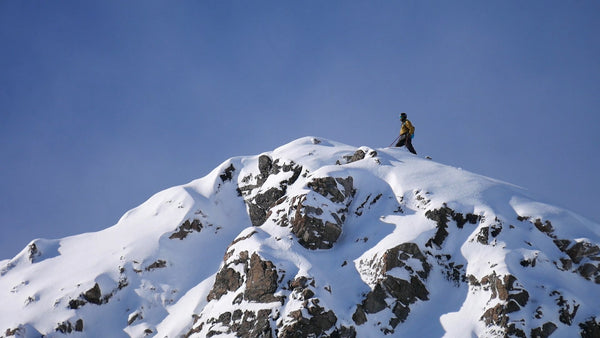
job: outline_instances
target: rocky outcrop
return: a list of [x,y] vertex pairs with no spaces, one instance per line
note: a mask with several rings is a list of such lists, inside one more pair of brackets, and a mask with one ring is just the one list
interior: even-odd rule
[[[346,178],[335,178],[331,177],[317,178],[313,179],[307,186],[321,196],[327,199],[327,203],[320,203],[320,198],[310,198],[314,196],[306,194],[292,198],[292,208],[296,210],[291,221],[292,231],[296,236],[300,244],[309,249],[330,249],[339,237],[342,231],[342,226],[346,218],[348,207],[355,193],[353,186],[353,180],[350,176]],[[324,206],[329,206],[324,211]]]
[[485,291],[491,293],[490,299],[490,303],[496,301],[496,305],[487,309],[480,318],[489,327],[497,327],[508,335],[524,336],[524,330],[517,325],[524,323],[518,319],[514,320],[510,318],[509,314],[516,312],[526,305],[529,299],[529,294],[524,288],[516,286],[517,278],[511,275],[498,276],[495,272],[478,281],[472,276],[468,276],[472,286],[480,287]]
[[202,230],[203,226],[199,219],[195,219],[190,222],[190,220],[187,220],[180,225],[175,232],[170,235],[168,239],[177,239],[182,240],[190,234],[194,232],[199,232]]
[[289,226],[301,245],[309,249],[330,249],[341,234],[343,224],[347,216],[349,206],[355,193],[352,177],[317,177],[310,179],[306,186],[312,192],[304,193],[293,196],[286,196],[287,187],[296,182],[302,172],[302,167],[292,162],[280,164],[281,160],[274,160],[265,154],[258,158],[258,168],[259,174],[255,176],[250,175],[242,179],[243,184],[238,190],[245,199],[251,221],[254,226],[261,226],[269,219],[283,227]]
[[595,338],[600,337],[600,323],[595,316],[579,324],[580,330],[580,334],[582,338]]
[[448,234],[448,221],[453,220],[456,224],[457,228],[462,229],[467,222],[471,224],[476,224],[481,220],[481,216],[470,214],[463,215],[462,213],[458,213],[452,209],[445,205],[442,208],[436,209],[426,211],[425,216],[430,219],[436,222],[437,226],[436,227],[437,230],[434,237],[429,240],[425,245],[430,248],[434,247],[440,249]]
[[[533,219],[527,216],[519,216],[518,220],[522,222],[527,221],[531,222],[535,228],[553,240],[556,247],[565,255],[558,260],[554,262],[555,266],[560,270],[573,272],[588,280],[593,281],[597,284],[600,284],[600,247],[596,244],[592,243],[585,239],[579,239],[575,240],[569,239],[559,239],[555,233],[552,223],[548,220],[544,221],[538,218]],[[523,261],[522,265],[527,266],[532,265],[533,267],[534,262]]]
[[[276,205],[279,199],[285,195],[288,186],[296,182],[302,171],[302,167],[292,162],[280,164],[280,160],[274,160],[270,157],[266,155],[261,155],[258,160],[258,166],[259,174],[255,176],[250,175],[243,178],[242,183],[238,189],[238,193],[245,198],[252,225],[259,226],[263,224],[267,220],[270,209]],[[263,186],[269,177],[276,177],[277,184],[263,189]]]
[[[303,310],[298,309],[293,311],[288,316],[292,320],[279,330],[279,337],[291,338],[312,337],[322,337],[326,331],[330,330],[337,323],[337,318],[332,310],[325,311],[325,309],[319,305],[318,299],[311,299]],[[307,312],[307,319],[303,313],[303,312]]]
[[72,325],[71,321],[66,321],[59,324],[55,330],[55,331],[63,333],[82,332],[84,328],[83,320],[81,319],[77,319],[74,325],[73,323]]
[[[375,283],[371,291],[367,293],[362,303],[358,305],[352,317],[353,321],[358,325],[362,325],[368,321],[368,314],[378,313],[387,308],[391,308],[392,317],[382,330],[391,334],[396,326],[406,320],[410,312],[410,305],[420,300],[427,301],[429,292],[424,284],[432,268],[426,257],[415,243],[404,243],[386,251],[381,258],[375,257],[371,262],[361,262],[362,268],[374,271],[373,279]],[[401,275],[406,277],[400,278]]]
[[345,164],[349,164],[358,161],[362,160],[368,157],[371,158],[376,158],[378,154],[375,150],[368,148],[364,147],[364,148],[356,150],[356,152],[355,153],[351,155],[347,155],[343,156],[344,162],[346,163],[343,163],[339,160],[335,163],[339,165]]
[[275,295],[279,286],[279,280],[276,266],[270,261],[264,260],[255,252],[250,255],[247,251],[241,251],[238,255],[230,254],[226,256],[226,263],[217,273],[214,284],[207,297],[207,301],[219,301],[221,297],[230,292],[237,293],[233,301],[234,304],[239,304],[244,301],[252,303],[264,304],[264,308],[257,311],[243,311],[225,312],[217,317],[211,317],[204,321],[197,320],[189,335],[206,330],[206,337],[224,333],[229,334],[235,333],[239,337],[273,337],[270,321],[272,316],[270,303],[276,302],[281,305],[282,297]]

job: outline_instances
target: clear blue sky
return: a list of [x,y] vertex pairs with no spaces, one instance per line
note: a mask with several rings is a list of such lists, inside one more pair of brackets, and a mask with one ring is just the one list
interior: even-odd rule
[[600,189],[599,118],[600,98],[600,1],[111,1],[0,1],[0,259],[12,257],[34,238],[56,238],[103,229],[116,223],[121,215],[160,190],[201,177],[229,157],[262,153],[302,136],[319,136],[357,146],[387,147],[399,132],[398,114],[405,110],[417,129],[414,144],[420,156],[429,155],[440,162],[523,186],[541,200],[567,208],[597,222]]

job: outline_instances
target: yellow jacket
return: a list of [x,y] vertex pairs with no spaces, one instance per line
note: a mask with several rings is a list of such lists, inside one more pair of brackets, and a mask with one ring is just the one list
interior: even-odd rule
[[407,120],[401,125],[400,135],[403,135],[408,133],[408,135],[410,135],[414,134],[415,128],[409,120]]

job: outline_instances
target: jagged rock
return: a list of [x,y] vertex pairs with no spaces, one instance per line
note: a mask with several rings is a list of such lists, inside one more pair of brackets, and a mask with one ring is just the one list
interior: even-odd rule
[[503,301],[515,300],[517,304],[521,306],[521,307],[526,305],[529,299],[529,293],[524,289],[515,286],[516,278],[512,275],[506,275],[502,277],[498,276],[495,272],[482,278],[480,283],[484,288],[489,287],[492,293],[491,299],[497,298]]
[[231,268],[227,267],[227,268],[222,269],[217,273],[213,287],[207,296],[207,300],[210,301],[214,299],[219,299],[225,294],[230,291],[235,291],[241,287],[243,280],[241,276],[238,272]]
[[69,321],[65,321],[59,324],[55,330],[55,331],[63,333],[63,334],[67,333],[71,333],[74,331],[78,332],[82,332],[83,330],[83,321],[82,319],[78,319],[74,325]]
[[[259,189],[252,198],[248,198],[245,200],[248,207],[248,210],[251,221],[254,226],[261,226],[268,218],[270,209],[277,204],[278,200],[285,195],[288,186],[294,183],[298,178],[302,171],[302,167],[292,162],[280,165],[278,160],[273,161],[268,155],[260,155],[258,162],[258,167],[260,174],[256,179],[256,185],[249,184],[238,188],[239,193],[244,196],[244,192],[251,194],[255,189]],[[271,187],[265,191],[260,191],[260,187],[265,183],[268,177],[279,174],[280,172],[287,173],[292,172],[292,176],[288,178],[282,178],[277,187]]]
[[[376,151],[371,149],[367,149],[368,152],[366,152],[362,149],[358,149],[353,155],[347,155],[343,156],[343,157],[347,164],[362,160],[368,155],[369,157],[373,157],[373,158],[377,156],[377,152]],[[342,164],[339,160],[335,163],[339,165]]]
[[170,235],[168,239],[172,239],[176,238],[182,240],[187,237],[187,235],[193,232],[199,232],[201,231],[203,227],[202,223],[197,219],[192,220],[194,221],[187,220],[177,228],[177,231]]
[[244,294],[244,299],[251,301],[265,303],[279,301],[280,299],[274,296],[278,286],[278,277],[276,268],[271,261],[264,261],[255,253],[253,253],[250,260],[250,263],[246,281],[246,290]]
[[[315,178],[310,182],[306,185],[311,189],[335,203],[343,203],[346,199],[346,198],[354,196],[353,179],[350,175],[349,177],[345,178],[337,178],[329,177]],[[344,188],[341,192],[338,187],[338,182]]]
[[8,328],[5,330],[3,338],[4,337],[43,337],[43,335],[37,330],[32,326],[28,324],[24,325],[20,324],[15,328],[14,329]]
[[545,222],[541,222],[543,221],[539,218],[535,220],[534,224],[537,229],[542,232],[547,234],[548,236],[553,237],[554,237],[553,233],[554,229],[550,221],[546,220]]
[[600,249],[598,246],[585,241],[575,243],[572,247],[571,247],[565,251],[573,261],[573,262],[577,264],[581,262],[584,258],[596,255],[600,253]]
[[383,284],[376,284],[372,291],[369,292],[365,298],[362,304],[362,308],[364,312],[372,314],[377,313],[381,311],[387,307],[387,303],[385,301],[387,295],[383,287]]
[[[300,200],[296,207],[296,213],[292,220],[292,231],[297,237],[301,245],[309,249],[330,249],[337,240],[342,231],[341,224],[332,223],[328,221],[324,223],[322,219],[310,216],[306,210],[310,210],[311,207],[306,208],[303,204],[303,200]],[[322,214],[322,209],[318,209]]]
[[597,320],[597,318],[593,317],[595,318],[590,318],[584,322],[583,322],[579,324],[581,338],[595,338],[600,337],[600,324]]
[[426,257],[422,253],[417,244],[413,243],[404,243],[387,250],[384,254],[382,259],[383,263],[383,272],[387,272],[397,267],[406,268],[409,272],[413,272],[411,267],[407,265],[406,261],[410,259],[418,259],[421,263],[421,269],[416,271],[421,278],[427,278],[431,269],[431,265],[427,261]]
[[248,338],[270,338],[274,337],[269,321],[270,317],[271,310],[265,310],[259,310],[256,314],[250,311],[246,311],[243,318],[241,320],[241,324],[232,324],[232,331],[237,333],[237,337]]
[[499,327],[504,331],[506,335],[511,336],[526,337],[524,331],[516,326],[515,321],[511,321],[509,314],[518,311],[528,303],[529,297],[528,291],[520,287],[516,287],[517,278],[512,275],[498,276],[495,272],[482,278],[481,280],[471,284],[476,286],[480,286],[487,290],[491,291],[491,295],[490,300],[497,299],[501,302],[486,310],[480,318],[487,326],[495,326]]
[[395,317],[390,320],[390,325],[395,328],[400,322],[405,321],[410,311],[409,305],[414,303],[419,299],[423,301],[428,300],[429,292],[417,276],[412,276],[410,282],[391,276],[387,276],[382,281],[375,285],[372,291],[368,293],[362,303],[358,305],[353,317],[354,322],[358,325],[362,325],[367,321],[366,314],[378,313],[388,307],[387,299],[391,297],[395,299],[393,310]]
[[233,173],[235,170],[235,168],[232,163],[230,166],[225,169],[224,173],[221,174],[220,177],[223,182],[231,181],[233,177]]
[[314,299],[307,311],[310,316],[308,319],[303,316],[303,311],[297,310],[290,312],[289,317],[293,319],[293,322],[287,324],[281,328],[279,335],[280,338],[301,338],[314,336],[315,337],[320,337],[334,326],[337,321],[337,318],[331,310],[325,312],[323,307],[319,306]]
[[406,306],[415,302],[419,299],[424,301],[429,299],[428,298],[429,293],[425,286],[419,278],[411,275],[410,282],[403,279],[396,278],[388,275],[382,282],[387,292],[393,297]]
[[[226,334],[230,336],[234,333],[236,337],[247,338],[270,338],[275,337],[272,331],[270,323],[270,318],[271,310],[267,309],[258,310],[257,312],[247,310],[243,312],[239,309],[232,312],[227,312],[223,313],[217,318],[212,318],[206,321],[206,324],[211,326],[205,337],[211,337]],[[200,325],[193,328],[186,334],[186,337],[199,333],[205,324],[201,323]]]
[[479,232],[477,236],[477,241],[482,244],[487,245],[488,243],[489,231],[489,227],[482,227]]
[[362,305],[359,305],[355,311],[352,317],[352,319],[357,325],[361,325],[367,322],[367,319],[365,311]]
[[269,156],[265,155],[260,155],[258,161],[258,168],[261,176],[258,180],[258,185],[263,185],[266,180],[270,174],[273,168],[273,161]]
[[266,192],[256,195],[252,201],[248,203],[249,215],[253,226],[259,226],[263,224],[268,219],[267,215],[270,208],[275,205],[275,202],[285,195],[285,191],[283,189],[271,188],[266,191]]
[[557,327],[554,323],[550,322],[546,322],[540,327],[532,329],[531,333],[531,337],[534,338],[546,338],[550,336],[557,328]]
[[166,266],[166,261],[162,260],[159,259],[151,264],[147,267],[144,269],[147,271],[151,271],[156,269],[165,268]]
[[[353,178],[350,176],[346,178],[336,178],[330,177],[316,178],[309,182],[307,186],[320,195],[339,206],[330,213],[335,223],[327,220],[323,221],[322,217],[317,217],[324,214],[324,210],[319,207],[315,207],[308,204],[306,195],[298,196],[292,199],[292,209],[295,209],[295,213],[291,221],[292,227],[292,231],[297,237],[301,245],[309,249],[330,249],[339,237],[342,231],[342,225],[346,218],[347,208],[351,201],[355,193],[353,186]],[[342,186],[342,190],[338,189],[338,184]]]
[[342,326],[341,328],[337,329],[331,333],[330,338],[356,338],[357,332],[356,334],[356,329],[353,327],[349,327]]
[[553,291],[550,296],[559,296],[555,300],[556,304],[559,308],[559,321],[563,323],[568,325],[572,325],[574,317],[575,317],[579,308],[579,304],[578,304],[573,300],[570,301],[564,298],[560,291]]
[[83,297],[87,302],[98,305],[102,304],[102,297],[101,290],[98,284],[96,282],[95,285],[90,289],[83,293]]
[[481,216],[472,214],[463,215],[444,205],[444,206],[438,209],[430,210],[426,211],[425,216],[430,219],[436,222],[437,226],[436,234],[426,244],[427,247],[431,247],[436,246],[436,248],[440,248],[448,235],[448,223],[450,219],[454,220],[458,228],[461,229],[466,223],[475,224],[481,220]]

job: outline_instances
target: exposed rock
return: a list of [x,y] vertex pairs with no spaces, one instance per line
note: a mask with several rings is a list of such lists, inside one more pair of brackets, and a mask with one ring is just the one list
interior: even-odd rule
[[580,330],[580,334],[582,338],[595,338],[600,337],[600,322],[597,321],[597,318],[593,317],[594,318],[590,318],[586,321],[579,324]]
[[[279,159],[275,160],[266,155],[261,155],[258,160],[258,167],[260,174],[253,179],[251,175],[241,180],[247,184],[238,188],[238,194],[245,197],[245,201],[248,207],[248,210],[251,221],[254,226],[261,226],[267,220],[270,209],[277,204],[278,200],[285,195],[288,186],[294,183],[298,178],[302,171],[302,167],[293,162],[289,163],[279,164]],[[277,187],[271,187],[262,192],[260,189],[269,177],[273,175],[277,175],[281,172],[286,173],[286,178],[282,178]],[[256,185],[251,183],[252,179],[256,181]],[[289,176],[290,171],[292,174],[290,178]]]
[[372,291],[368,293],[362,303],[358,306],[352,318],[357,325],[363,325],[367,320],[366,314],[378,313],[388,307],[387,299],[391,296],[394,300],[392,312],[396,316],[391,318],[389,324],[394,328],[401,322],[405,321],[410,311],[409,305],[414,303],[418,300],[427,301],[429,293],[425,286],[418,277],[412,276],[410,282],[390,276],[386,276],[380,283],[376,284]]
[[231,268],[227,267],[222,269],[217,273],[213,287],[207,296],[207,300],[210,301],[214,299],[219,299],[225,294],[230,291],[234,291],[241,287],[243,280],[240,273]]
[[64,334],[67,333],[71,333],[74,331],[78,332],[82,332],[83,330],[83,321],[82,319],[78,319],[74,325],[69,321],[65,321],[59,324],[55,330],[55,331],[60,332]]
[[101,290],[98,284],[96,282],[95,285],[90,289],[83,293],[83,297],[87,302],[98,305],[102,304],[102,297]]
[[376,284],[372,291],[368,293],[363,301],[361,308],[363,309],[365,313],[371,313],[369,314],[377,313],[381,311],[387,307],[387,303],[385,301],[387,295],[383,287],[383,284]]
[[[311,189],[335,203],[343,203],[346,199],[346,198],[354,196],[355,192],[353,186],[353,179],[350,175],[346,178],[339,178],[327,177],[315,178],[310,182],[306,185]],[[342,192],[338,187],[338,183],[344,188]]]
[[436,234],[426,244],[427,247],[433,247],[440,248],[448,235],[448,223],[451,219],[455,221],[458,228],[462,228],[466,223],[475,224],[481,220],[481,216],[472,214],[468,214],[464,215],[456,212],[445,205],[438,209],[430,210],[426,211],[425,216],[430,219],[436,222],[437,228]]
[[4,337],[43,337],[43,335],[37,330],[32,326],[28,324],[24,325],[20,324],[16,328],[10,329],[12,328],[7,328],[4,333]]
[[407,265],[407,260],[412,259],[416,259],[421,262],[421,268],[415,271],[422,278],[427,278],[431,269],[431,265],[427,261],[426,257],[422,253],[417,244],[413,243],[403,243],[391,249],[388,249],[384,254],[382,259],[383,263],[383,272],[387,272],[397,267],[404,268],[410,273],[415,272],[410,265]]
[[575,317],[579,308],[579,304],[577,304],[575,300],[568,301],[570,300],[564,298],[561,292],[557,291],[553,291],[550,296],[559,296],[555,300],[556,304],[559,308],[559,321],[563,323],[568,325],[572,325],[574,317]]
[[596,245],[590,243],[586,241],[582,241],[576,243],[571,247],[565,251],[569,257],[573,260],[573,262],[577,264],[581,262],[584,258],[589,257],[596,255],[600,252],[600,248]]
[[387,292],[393,297],[403,304],[408,305],[415,302],[419,299],[424,301],[428,299],[429,292],[419,278],[411,275],[410,282],[403,279],[396,278],[388,275],[382,282]]
[[190,220],[186,220],[183,224],[180,225],[174,233],[169,236],[169,239],[173,239],[176,238],[182,240],[187,237],[187,235],[193,232],[199,232],[201,231],[203,227],[202,223],[198,219],[194,219],[191,223]]
[[303,204],[304,200],[300,200],[296,207],[296,213],[291,222],[292,224],[292,231],[297,237],[300,244],[306,248],[311,249],[330,249],[337,240],[342,231],[341,224],[333,223],[328,221],[324,223],[322,219],[310,216],[306,210],[310,210],[310,205],[306,209]]
[[[348,211],[348,205],[350,204],[355,193],[353,186],[353,177],[344,178],[340,178],[326,177],[313,179],[307,186],[317,193],[335,204],[333,210],[329,213],[332,217],[334,222],[327,220],[323,222],[323,217],[318,217],[324,214],[324,210],[320,207],[311,206],[307,201],[307,195],[297,196],[291,200],[292,208],[296,210],[291,221],[292,227],[292,231],[297,237],[301,245],[309,249],[330,249],[339,237],[342,231],[342,226]],[[338,184],[343,188],[340,191]]]
[[231,327],[232,332],[237,333],[237,337],[248,338],[252,338],[256,337],[263,338],[270,338],[274,337],[270,324],[270,316],[271,310],[265,309],[263,310],[259,310],[256,314],[250,311],[245,311],[244,315],[240,323],[234,322]]
[[352,319],[357,325],[361,325],[367,322],[367,319],[365,311],[362,305],[358,305],[357,308],[352,316]]
[[156,269],[165,268],[166,266],[166,261],[159,259],[151,264],[147,267],[144,269],[147,271],[151,271]]
[[482,227],[479,232],[477,236],[477,241],[482,244],[487,245],[488,245],[489,229],[489,227]]
[[260,155],[258,161],[258,168],[261,176],[258,180],[258,184],[259,186],[263,184],[271,173],[273,168],[273,161],[269,156],[265,155]]
[[267,303],[281,300],[279,298],[274,296],[278,286],[278,277],[276,268],[271,261],[262,261],[258,255],[259,254],[253,253],[250,262],[249,269],[247,273],[246,288],[244,295],[244,299],[256,302]]
[[330,338],[356,338],[356,329],[352,326],[348,328],[349,327],[342,326],[341,328],[337,329],[331,333]]
[[289,313],[289,317],[292,318],[292,322],[287,324],[281,328],[278,337],[283,338],[294,338],[315,337],[319,337],[323,336],[325,332],[331,329],[337,321],[337,318],[331,310],[327,311],[319,305],[317,300],[313,300],[309,305],[307,311],[310,316],[308,318],[304,318],[302,310],[295,310]]
[[538,218],[533,223],[538,230],[545,233],[549,236],[553,238],[554,238],[553,231],[554,233],[554,229],[550,221],[546,220],[545,222],[542,222],[542,220]]
[[[366,153],[364,149],[359,149],[352,155],[347,155],[343,156],[343,157],[346,162],[345,164],[347,164],[362,160],[366,158],[368,156],[374,158],[378,155],[376,151],[371,149],[367,149]],[[339,165],[342,164],[339,160],[335,163]]]
[[259,226],[263,224],[268,219],[267,214],[270,208],[275,205],[275,202],[283,196],[285,195],[285,191],[282,189],[278,189],[273,187],[267,190],[266,192],[258,194],[255,197],[252,201],[248,202],[248,206],[249,214],[253,226]]
[[235,170],[235,168],[232,163],[230,166],[226,168],[224,172],[221,174],[220,175],[221,180],[224,182],[231,181],[233,177],[233,173]]
[[557,327],[554,323],[550,322],[546,322],[540,327],[531,330],[531,337],[534,338],[546,338],[550,336],[557,328]]
[[479,281],[471,284],[475,286],[481,286],[484,290],[491,291],[491,295],[490,300],[498,299],[500,302],[493,307],[486,310],[480,318],[487,326],[497,326],[503,331],[505,335],[511,336],[526,337],[524,331],[517,327],[517,323],[522,327],[522,322],[510,319],[509,314],[518,311],[528,303],[529,297],[528,291],[516,285],[517,279],[512,275],[499,276],[494,272],[484,277]]

